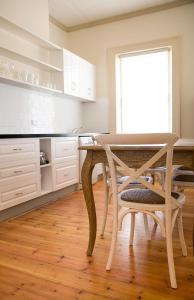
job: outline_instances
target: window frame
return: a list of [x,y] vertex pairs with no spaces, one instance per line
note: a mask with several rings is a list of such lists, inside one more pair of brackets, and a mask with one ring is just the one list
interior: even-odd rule
[[109,129],[111,133],[116,133],[116,121],[120,113],[119,109],[116,109],[117,105],[117,101],[122,102],[119,101],[120,97],[119,91],[120,89],[118,85],[120,81],[116,79],[116,74],[119,74],[120,64],[120,57],[126,55],[134,53],[157,50],[165,48],[170,48],[171,52],[171,67],[172,81],[171,85],[172,89],[171,93],[172,105],[172,132],[180,136],[180,37],[175,37],[169,39],[153,41],[139,44],[128,45],[115,48],[108,49],[107,56],[108,54],[108,61],[109,95],[110,102],[109,109]]

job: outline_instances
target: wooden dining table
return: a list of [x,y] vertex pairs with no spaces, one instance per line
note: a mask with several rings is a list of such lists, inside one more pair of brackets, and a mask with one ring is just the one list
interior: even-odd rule
[[[107,164],[106,154],[102,146],[97,145],[93,144],[94,145],[84,145],[79,147],[79,150],[86,150],[87,154],[81,171],[82,183],[83,191],[87,209],[89,221],[89,241],[87,251],[87,255],[90,256],[92,255],[95,244],[97,228],[96,211],[94,198],[93,194],[92,183],[92,172],[95,165],[99,163]],[[140,145],[136,146],[120,145],[112,145],[111,148],[116,155],[126,163],[129,167],[134,168],[138,168],[158,151],[159,146],[147,145],[142,146]],[[174,145],[173,164],[178,165],[183,165],[194,169],[194,139],[179,139],[175,145]],[[164,166],[165,157],[162,157],[153,167]]]

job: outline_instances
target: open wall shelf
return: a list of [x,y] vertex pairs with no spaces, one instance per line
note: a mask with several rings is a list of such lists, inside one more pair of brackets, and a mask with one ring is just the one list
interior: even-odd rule
[[62,48],[43,38],[25,28],[24,28],[9,20],[4,17],[0,16],[0,27],[7,31],[11,32],[26,40],[35,44],[37,44],[41,47],[48,48],[46,49],[53,50],[62,50]]
[[19,87],[26,88],[32,90],[43,92],[47,92],[46,93],[59,95],[60,93],[62,96],[63,91],[61,90],[60,90],[49,88],[45,86],[37,85],[26,82],[21,81],[16,79],[8,78],[0,76],[0,83],[8,84],[13,85]]
[[16,86],[52,94],[64,95],[76,100],[84,102],[95,102],[95,66],[72,52],[62,48],[13,22],[4,17],[0,16],[0,82]]

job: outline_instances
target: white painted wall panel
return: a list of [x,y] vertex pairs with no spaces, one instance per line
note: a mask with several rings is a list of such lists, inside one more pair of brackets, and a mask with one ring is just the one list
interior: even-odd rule
[[194,59],[194,37],[193,33],[194,23],[194,4],[190,4],[181,7],[137,17],[121,21],[69,33],[68,40],[70,50],[87,59],[97,66],[97,96],[96,103],[92,104],[84,104],[83,118],[88,130],[96,132],[109,130],[109,121],[108,119],[110,106],[108,90],[107,55],[107,49],[127,45],[131,45],[156,40],[169,38],[177,36],[181,38],[181,84],[180,88],[181,96],[181,133],[182,137],[194,137],[194,123],[193,119],[194,113],[194,96],[193,81]]
[[11,133],[59,133],[68,132],[76,127],[80,127],[82,123],[82,104],[77,101],[69,99],[66,97],[62,98],[46,94],[28,90],[3,84],[0,84],[0,134]]
[[47,39],[49,38],[49,19],[48,0],[32,0],[34,1],[28,0],[1,0],[0,3],[0,15],[5,17],[9,19],[15,23]]

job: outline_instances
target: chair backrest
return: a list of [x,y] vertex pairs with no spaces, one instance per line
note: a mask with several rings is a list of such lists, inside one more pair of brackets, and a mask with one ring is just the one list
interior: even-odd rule
[[[165,198],[165,203],[170,205],[173,200],[173,204],[177,203],[171,195],[171,183],[172,173],[173,147],[174,143],[179,139],[175,134],[167,133],[159,133],[157,134],[113,134],[99,135],[95,137],[98,144],[102,145],[102,146],[106,152],[108,163],[109,165],[111,178],[113,186],[113,192],[118,193],[125,189],[131,181],[137,180],[143,184],[143,185]],[[144,163],[143,162],[141,167],[135,170],[128,167],[111,149],[111,145],[147,146],[150,145],[159,146],[159,147],[155,154]],[[140,177],[140,176],[163,156],[166,155],[166,175],[165,188],[166,189],[162,190],[150,183]],[[127,175],[131,177],[118,187],[116,184],[116,165],[122,168],[123,175]],[[135,152],[135,146],[134,149]]]

